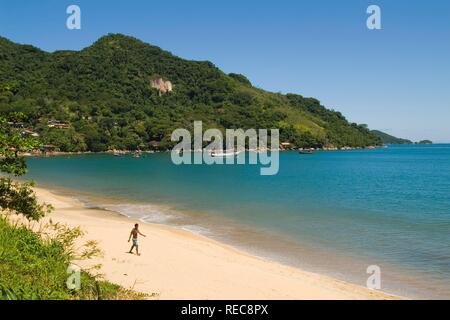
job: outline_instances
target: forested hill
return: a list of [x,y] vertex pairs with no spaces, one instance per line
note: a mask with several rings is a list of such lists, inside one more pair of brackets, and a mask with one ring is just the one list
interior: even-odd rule
[[58,51],[49,53],[28,45],[20,45],[0,37],[0,114],[7,114],[18,110],[26,115],[23,126],[30,133],[37,133],[44,143],[57,145],[62,151],[102,151],[112,149],[147,149],[157,146],[164,149],[170,146],[170,134],[174,128],[192,128],[194,120],[202,120],[205,128],[280,128],[281,141],[290,141],[296,147],[346,146],[359,147],[381,144],[381,140],[364,126],[348,122],[341,113],[329,110],[322,106],[318,100],[293,94],[282,95],[255,88],[245,76],[237,74],[225,74],[210,62],[184,60],[158,48],[131,37],[118,34],[111,34],[101,38],[91,46],[79,51]]
[[396,137],[380,131],[378,130],[372,130],[372,134],[373,133],[379,137],[383,143],[384,144],[411,144],[414,143],[410,140]]

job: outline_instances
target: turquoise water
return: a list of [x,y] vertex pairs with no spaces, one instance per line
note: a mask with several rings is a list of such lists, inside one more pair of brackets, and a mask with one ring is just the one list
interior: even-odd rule
[[280,153],[280,170],[277,176],[260,176],[258,165],[188,165],[176,166],[171,163],[169,154],[148,154],[141,158],[92,155],[33,158],[28,159],[30,171],[28,175],[42,185],[74,194],[89,205],[106,208],[146,222],[170,224],[225,241],[250,252],[309,270],[327,274],[364,286],[367,278],[366,267],[377,264],[381,268],[382,290],[410,297],[425,298],[450,298],[450,145],[391,146],[384,149],[326,152],[318,152],[312,155],[301,155],[295,152]]

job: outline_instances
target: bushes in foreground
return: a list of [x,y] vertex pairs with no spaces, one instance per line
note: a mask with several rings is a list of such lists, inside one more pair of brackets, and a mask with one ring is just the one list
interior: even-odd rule
[[26,173],[27,169],[25,158],[21,155],[39,146],[39,142],[33,138],[22,134],[20,130],[11,124],[17,123],[23,119],[23,114],[9,114],[8,118],[0,117],[0,299],[139,299],[145,296],[92,276],[87,269],[79,272],[81,288],[77,290],[71,289],[66,280],[73,274],[68,274],[68,268],[73,261],[88,259],[100,253],[95,242],[88,242],[80,248],[75,247],[76,240],[83,235],[81,230],[50,222],[46,224],[38,224],[39,220],[52,210],[51,205],[40,204],[32,188],[33,182],[17,182],[17,178]]
[[146,295],[122,288],[118,285],[96,278],[86,271],[81,271],[81,290],[70,290],[66,284],[69,275],[67,269],[73,260],[88,258],[99,253],[95,243],[89,242],[82,248],[75,248],[75,240],[82,234],[78,228],[72,229],[61,225],[50,223],[34,231],[28,226],[18,223],[13,223],[4,216],[0,216],[0,300],[29,300],[42,299],[46,300],[73,299],[143,299]]

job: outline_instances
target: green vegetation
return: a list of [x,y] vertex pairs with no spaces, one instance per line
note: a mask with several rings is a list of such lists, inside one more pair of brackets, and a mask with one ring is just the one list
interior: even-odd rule
[[[0,271],[0,300],[7,299],[137,299],[145,296],[111,283],[100,280],[85,271],[81,271],[81,290],[70,290],[66,284],[68,277],[67,268],[75,260],[84,260],[100,253],[95,243],[87,242],[80,254],[74,243],[82,234],[80,229],[71,229],[58,224],[49,223],[45,225],[32,226],[51,210],[51,206],[44,204],[39,204],[33,191],[31,182],[21,183],[13,180],[13,177],[18,177],[27,172],[25,160],[20,154],[31,150],[39,146],[38,142],[33,138],[22,135],[20,130],[12,127],[10,123],[22,122],[23,114],[10,114],[8,120],[0,116]],[[17,214],[21,214],[31,224],[13,222]]]
[[395,137],[393,136],[377,130],[372,130],[372,132],[380,138],[383,144],[413,144],[413,142],[409,140]]
[[422,140],[417,143],[418,144],[432,144],[434,143],[430,140]]
[[[170,133],[178,127],[192,129],[194,120],[202,120],[205,128],[280,128],[280,139],[300,147],[342,146],[361,147],[381,144],[381,140],[364,126],[350,123],[338,112],[326,109],[318,100],[293,94],[284,95],[268,92],[254,87],[245,76],[238,74],[225,74],[210,62],[188,61],[177,57],[157,47],[146,44],[134,38],[118,34],[113,34],[101,38],[91,46],[79,51],[60,51],[48,53],[31,46],[17,44],[0,37],[0,114],[6,115],[13,111],[20,111],[25,115],[24,126],[39,134],[44,144],[56,145],[63,151],[103,151],[113,149],[149,149],[156,145],[163,150],[171,146]],[[160,77],[173,83],[173,91],[162,95],[150,85],[150,80]],[[69,125],[64,128],[48,126],[51,120],[65,122]]]
[[20,114],[11,114],[9,118],[0,117],[0,172],[7,175],[0,175],[0,210],[6,210],[22,214],[27,218],[33,220],[38,220],[51,210],[50,206],[39,204],[32,189],[33,184],[29,182],[27,183],[20,183],[13,180],[11,176],[18,177],[26,173],[27,169],[24,158],[20,153],[31,151],[40,145],[34,138],[22,136],[19,130],[11,127],[7,122],[19,122],[24,116]]
[[[80,257],[75,255],[74,241],[81,235],[80,229],[69,229],[60,225],[52,224],[40,228],[40,232],[34,232],[27,226],[11,223],[4,217],[0,217],[0,300],[37,300],[72,299],[141,299],[146,296],[122,288],[117,285],[97,279],[85,271],[81,272],[81,290],[69,290],[65,284],[68,278],[67,269],[70,263],[76,259],[84,259],[97,252],[94,245],[87,248]],[[49,230],[57,233],[51,237],[45,236]]]

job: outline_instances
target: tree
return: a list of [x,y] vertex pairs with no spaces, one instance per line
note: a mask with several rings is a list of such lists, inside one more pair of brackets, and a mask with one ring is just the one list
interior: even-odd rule
[[8,119],[0,116],[0,171],[2,175],[0,178],[0,209],[23,215],[30,220],[38,220],[51,210],[51,206],[44,204],[39,204],[36,196],[32,188],[35,185],[30,181],[21,183],[12,179],[21,176],[27,172],[27,168],[23,154],[39,147],[39,142],[33,138],[22,135],[19,129],[15,128],[14,124],[18,122],[23,118],[22,114],[14,113]]

